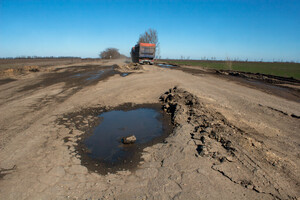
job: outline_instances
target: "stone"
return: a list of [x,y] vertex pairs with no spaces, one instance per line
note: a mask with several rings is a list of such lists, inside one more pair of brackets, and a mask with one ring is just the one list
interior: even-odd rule
[[133,135],[125,137],[122,138],[122,143],[125,144],[131,144],[135,143],[136,139],[137,138]]

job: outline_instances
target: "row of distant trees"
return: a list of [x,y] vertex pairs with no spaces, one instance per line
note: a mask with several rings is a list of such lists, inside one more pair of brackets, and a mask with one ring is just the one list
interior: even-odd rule
[[[19,56],[17,57],[4,57],[0,58],[0,59],[4,60],[5,59],[81,59],[81,57],[63,56],[57,56],[59,57],[53,56],[44,56],[46,57],[38,56]],[[211,61],[218,61],[237,62],[264,62],[264,60],[262,59],[252,60],[236,58],[231,58],[227,57],[225,60],[221,59],[217,59],[216,57],[208,57],[204,56],[199,59],[196,60]],[[119,53],[119,50],[115,48],[107,48],[107,49],[102,52],[101,52],[99,56],[104,59],[113,59],[123,57],[127,57]],[[273,59],[272,62],[280,62],[293,63],[297,63],[300,61],[296,61],[290,60],[292,61],[286,61],[282,59],[278,60],[279,59]],[[174,60],[194,60],[187,56],[181,56],[180,59],[171,59]],[[161,56],[157,56],[157,59],[161,59]],[[170,58],[166,58],[167,61]],[[269,62],[271,61],[266,61]]]
[[[225,61],[230,62],[228,61],[235,62],[264,62],[264,58],[258,59],[253,59],[249,60],[248,58],[244,59],[236,58],[231,58],[227,57],[226,59],[218,59],[215,57],[208,57],[204,56],[199,59],[191,59],[190,56],[184,57],[186,56],[181,56],[180,59],[170,59],[171,60],[194,60],[211,61]],[[296,61],[290,60],[291,61],[280,59],[274,59],[271,61],[265,61],[266,62],[280,62],[293,63],[297,63],[300,61]],[[165,60],[170,60],[168,59],[170,58],[165,58]]]
[[81,59],[81,57],[64,56],[57,56],[59,57],[51,56],[19,56],[15,57],[6,57],[0,58],[1,59]]
[[[161,59],[160,52],[160,44],[158,38],[158,34],[156,30],[151,28],[147,30],[139,36],[137,43],[151,43],[156,45],[156,57],[157,59]],[[101,52],[100,51],[99,57],[102,59],[115,59],[123,57],[127,57],[121,54],[120,55],[119,49],[111,47],[112,48],[107,48]],[[17,57],[10,57],[0,58],[1,59],[49,59],[53,58],[60,59],[81,59],[80,57],[64,56],[54,57],[56,56],[44,56],[46,57],[38,56],[19,56]],[[231,58],[227,57],[225,61],[237,61],[248,62],[248,57],[247,59]],[[199,60],[204,60],[217,61],[216,57],[208,57],[204,56]],[[190,60],[190,56],[181,56],[180,60]],[[292,63],[296,61],[289,61],[279,60],[273,59],[273,62],[290,62]],[[260,59],[256,60],[250,60],[252,61],[259,62],[263,62],[263,59]],[[165,58],[168,59],[170,58]]]

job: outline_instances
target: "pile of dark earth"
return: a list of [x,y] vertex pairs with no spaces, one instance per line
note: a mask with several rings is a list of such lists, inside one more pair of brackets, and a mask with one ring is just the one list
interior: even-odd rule
[[[253,130],[249,133],[240,129],[231,123],[221,114],[207,105],[201,102],[199,98],[188,92],[175,87],[159,97],[163,104],[163,109],[167,112],[172,115],[172,119],[175,126],[174,132],[184,124],[187,123],[194,127],[194,131],[186,136],[192,138],[195,145],[196,153],[195,155],[200,159],[207,156],[212,162],[211,169],[217,171],[232,182],[248,189],[261,193],[271,195],[271,198],[278,199],[297,199],[292,191],[297,191],[297,181],[292,172],[286,164],[280,160],[273,159],[269,155],[273,153],[266,146],[263,141],[259,141],[253,137],[255,130]],[[289,187],[294,187],[291,191]]]

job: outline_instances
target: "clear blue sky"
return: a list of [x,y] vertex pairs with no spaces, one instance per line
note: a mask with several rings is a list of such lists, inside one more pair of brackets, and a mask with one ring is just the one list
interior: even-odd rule
[[138,1],[72,0],[0,0],[0,57],[31,56],[66,56],[97,57],[100,51],[108,47],[116,47],[124,54],[129,56],[130,49],[136,42],[140,34],[150,27],[158,31],[162,58],[179,58],[183,56],[195,59],[214,56],[218,59],[234,58],[254,60],[291,60],[300,62],[300,0],[235,0],[169,1],[162,1],[150,0]]

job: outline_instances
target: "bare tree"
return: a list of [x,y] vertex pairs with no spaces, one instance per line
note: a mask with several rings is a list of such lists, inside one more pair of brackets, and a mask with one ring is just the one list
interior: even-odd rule
[[156,30],[154,29],[149,28],[149,29],[139,36],[138,44],[139,43],[151,43],[156,45],[156,57],[159,57],[160,55],[160,49],[158,39],[158,35]]
[[100,58],[105,59],[113,59],[120,58],[121,54],[120,54],[118,49],[114,48],[107,48],[107,49],[103,51],[99,54]]
[[149,28],[146,32],[145,30],[145,33],[141,34],[139,38],[138,43],[147,43],[158,44],[158,38],[157,31],[154,29]]

